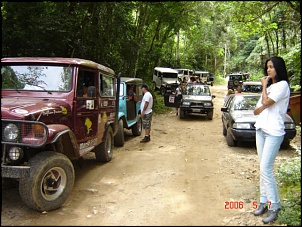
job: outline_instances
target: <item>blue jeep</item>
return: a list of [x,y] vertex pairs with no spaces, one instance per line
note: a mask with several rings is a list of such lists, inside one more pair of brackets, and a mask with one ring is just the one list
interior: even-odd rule
[[143,85],[143,80],[139,78],[121,77],[120,86],[119,104],[118,123],[118,131],[114,138],[114,146],[124,146],[124,128],[131,129],[134,136],[140,136],[142,132],[142,122],[140,110],[141,101],[143,96],[141,89],[142,83]]

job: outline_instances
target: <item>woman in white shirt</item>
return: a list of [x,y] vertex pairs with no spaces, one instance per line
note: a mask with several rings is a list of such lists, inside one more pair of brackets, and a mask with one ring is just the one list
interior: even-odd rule
[[256,143],[258,156],[260,164],[260,203],[254,213],[255,217],[263,214],[268,210],[266,217],[262,220],[265,224],[271,222],[275,221],[281,208],[280,200],[277,186],[273,171],[274,167],[274,162],[284,138],[285,131],[284,130],[284,122],[289,102],[290,94],[289,80],[288,79],[287,72],[284,60],[280,57],[275,56],[268,59],[265,64],[264,71],[265,77],[261,78],[261,82],[263,87],[262,94],[254,110],[254,114],[258,116],[255,124],[256,132]]

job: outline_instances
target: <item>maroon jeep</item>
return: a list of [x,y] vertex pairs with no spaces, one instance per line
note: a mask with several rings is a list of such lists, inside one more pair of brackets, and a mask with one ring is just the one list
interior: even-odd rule
[[77,159],[89,152],[94,152],[96,161],[103,162],[109,162],[112,158],[114,137],[117,132],[118,126],[117,122],[119,85],[120,77],[111,69],[92,61],[74,58],[24,58],[1,58],[2,89],[1,93],[2,151],[1,168],[2,180],[14,179],[19,181],[19,193],[25,204],[38,211],[49,211],[59,208],[66,200],[73,187],[75,175],[72,161]]

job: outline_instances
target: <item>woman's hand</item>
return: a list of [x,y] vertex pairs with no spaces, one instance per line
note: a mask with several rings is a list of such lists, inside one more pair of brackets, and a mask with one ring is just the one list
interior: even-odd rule
[[269,76],[264,76],[266,77],[262,77],[260,80],[262,84],[263,88],[265,86],[266,87],[268,82],[270,78]]

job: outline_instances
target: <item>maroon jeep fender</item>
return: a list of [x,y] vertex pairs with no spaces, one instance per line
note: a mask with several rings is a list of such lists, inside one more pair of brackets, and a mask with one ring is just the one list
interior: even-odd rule
[[49,133],[49,135],[48,139],[46,143],[48,144],[52,144],[54,148],[55,151],[61,153],[65,154],[69,159],[76,159],[80,157],[79,150],[79,149],[75,135],[70,129],[69,127],[61,124],[49,124],[51,125],[47,125]]

